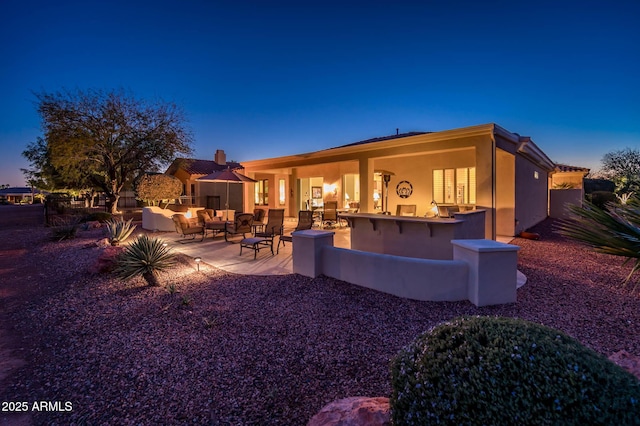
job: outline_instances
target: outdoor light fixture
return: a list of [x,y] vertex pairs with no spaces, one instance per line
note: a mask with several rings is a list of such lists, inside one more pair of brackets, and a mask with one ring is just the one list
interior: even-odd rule
[[201,261],[202,260],[201,257],[197,257],[193,260],[195,260],[197,267],[197,271],[199,271],[199,264]]

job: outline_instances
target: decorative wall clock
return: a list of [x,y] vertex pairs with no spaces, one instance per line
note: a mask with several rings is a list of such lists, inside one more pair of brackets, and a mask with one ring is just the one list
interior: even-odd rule
[[405,181],[403,180],[398,183],[396,187],[396,191],[397,195],[401,198],[408,198],[412,195],[413,189],[411,184],[409,181]]

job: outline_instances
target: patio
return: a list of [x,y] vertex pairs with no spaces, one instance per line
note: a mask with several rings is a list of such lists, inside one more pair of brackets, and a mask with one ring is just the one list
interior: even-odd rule
[[[167,241],[173,249],[194,258],[200,257],[202,262],[228,272],[246,275],[284,275],[293,273],[292,250],[292,243],[287,243],[284,247],[280,245],[279,254],[272,255],[269,248],[261,248],[255,260],[251,249],[244,249],[240,256],[240,236],[232,237],[233,242],[225,242],[222,232],[214,237],[209,234],[201,243],[197,237],[193,242],[188,240],[183,243],[177,242],[183,238],[175,232],[168,232],[158,235]],[[330,230],[334,232],[334,246],[344,248],[350,248],[350,230],[347,226],[340,227],[338,226]],[[291,218],[284,218],[285,234],[289,234],[296,226],[297,219]]]

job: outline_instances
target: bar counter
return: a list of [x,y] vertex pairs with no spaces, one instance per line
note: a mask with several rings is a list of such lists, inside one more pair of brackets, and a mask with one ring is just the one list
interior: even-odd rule
[[377,253],[427,259],[449,260],[453,258],[453,246],[450,240],[471,239],[485,239],[485,210],[474,210],[464,212],[456,213],[454,218],[431,218],[363,213],[341,213],[340,217],[345,219],[351,229],[351,249]]

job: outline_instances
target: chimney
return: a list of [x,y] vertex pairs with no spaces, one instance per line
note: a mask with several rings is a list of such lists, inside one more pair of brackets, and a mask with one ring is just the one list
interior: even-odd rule
[[214,162],[218,164],[219,165],[226,165],[226,156],[223,150],[217,149],[214,158]]

